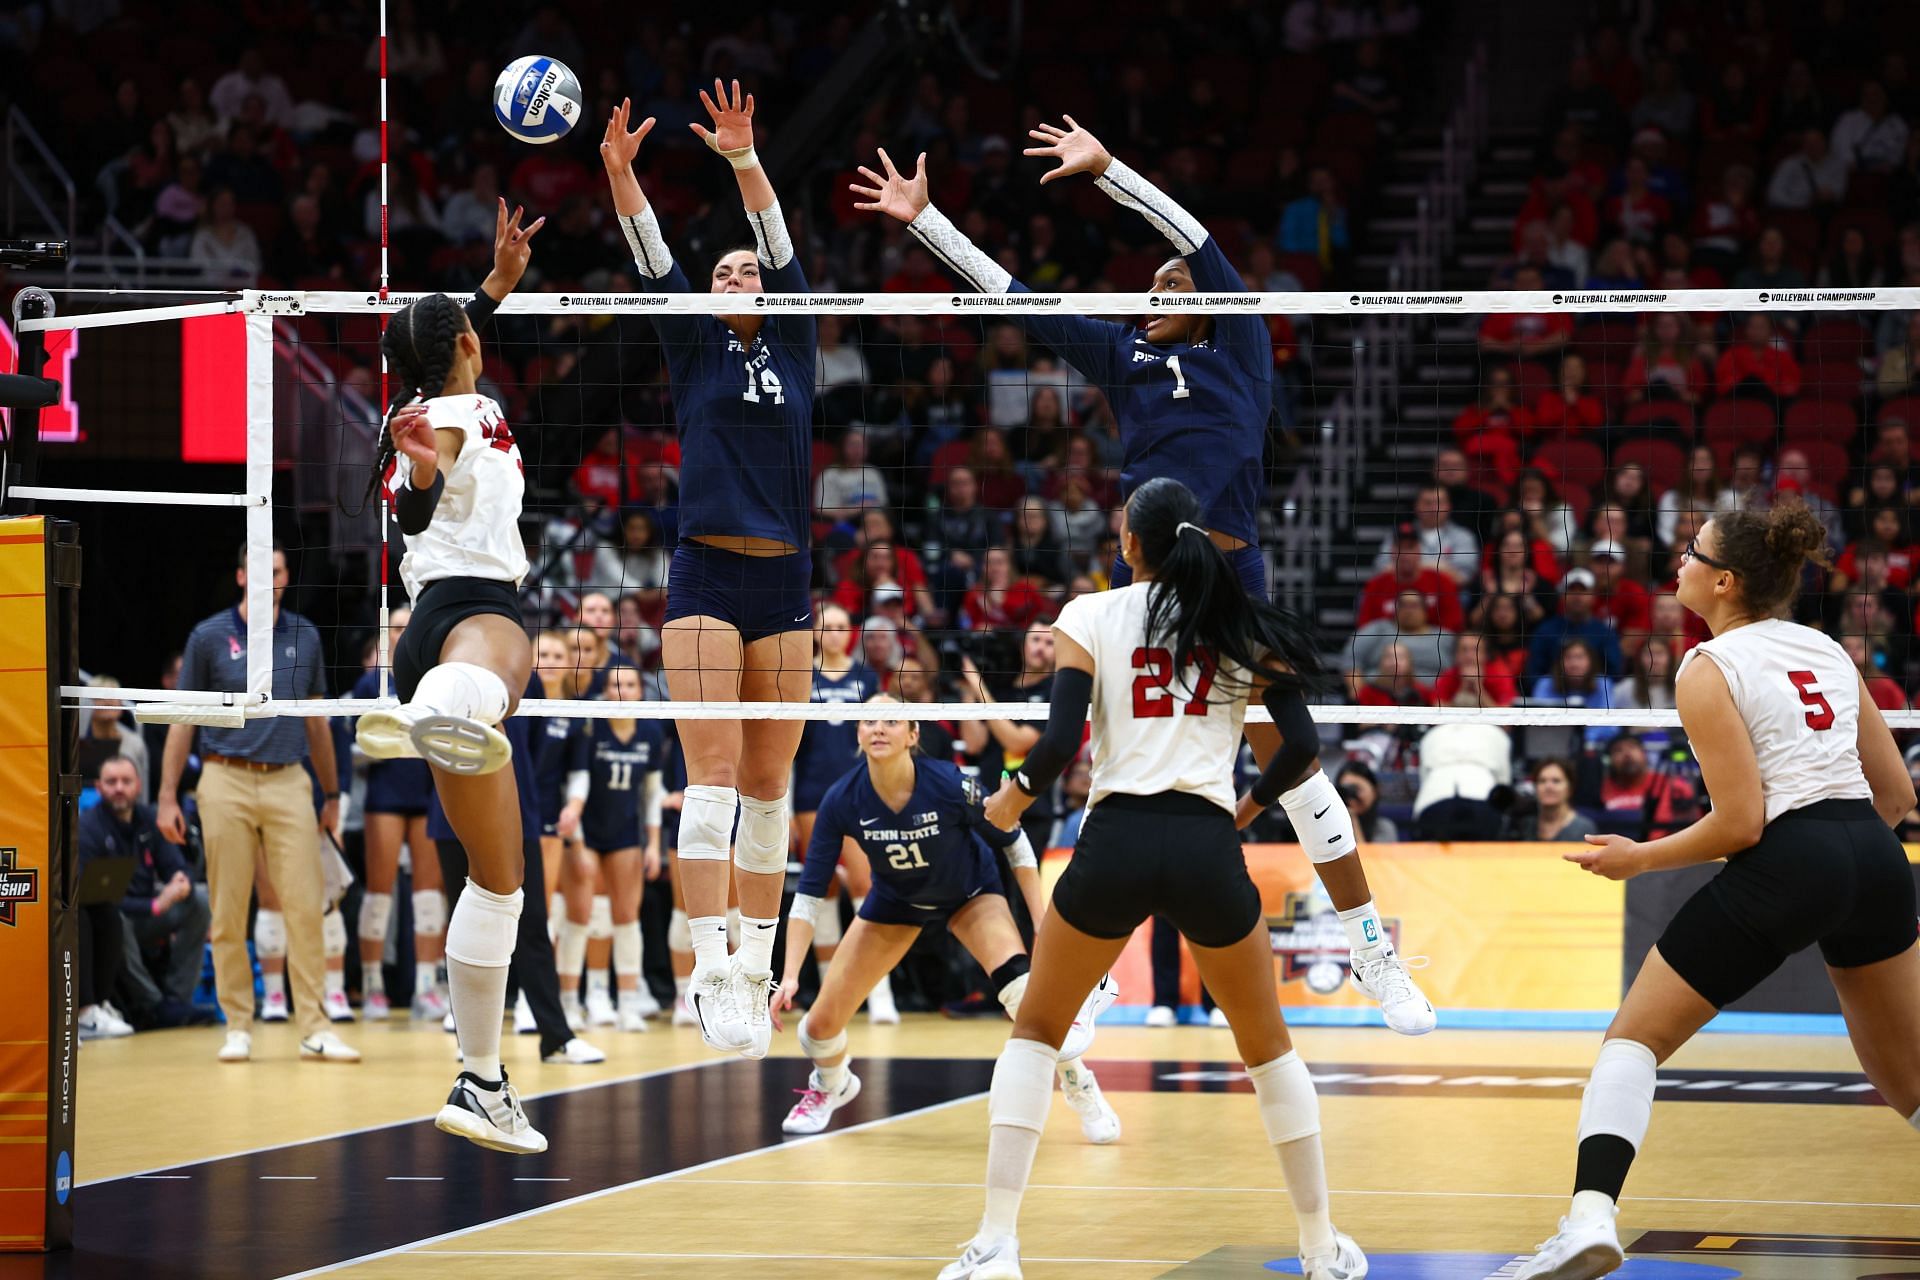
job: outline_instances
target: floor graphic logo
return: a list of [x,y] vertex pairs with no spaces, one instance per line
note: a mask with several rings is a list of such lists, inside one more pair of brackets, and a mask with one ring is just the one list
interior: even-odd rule
[[31,905],[39,902],[39,872],[37,868],[22,868],[17,866],[18,856],[17,847],[0,848],[0,925],[15,926],[18,922],[17,909],[24,905]]

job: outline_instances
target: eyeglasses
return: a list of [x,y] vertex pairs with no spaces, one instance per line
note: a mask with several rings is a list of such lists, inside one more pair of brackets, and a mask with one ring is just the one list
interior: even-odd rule
[[1688,559],[1695,559],[1713,568],[1727,572],[1735,572],[1734,567],[1727,563],[1708,556],[1697,547],[1697,536],[1690,539],[1683,551],[1683,556]]

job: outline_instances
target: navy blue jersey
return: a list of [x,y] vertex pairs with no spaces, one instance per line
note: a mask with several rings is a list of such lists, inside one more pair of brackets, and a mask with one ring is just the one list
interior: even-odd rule
[[[665,351],[681,449],[679,536],[684,539],[718,535],[766,538],[804,549],[811,543],[811,428],[815,394],[817,327],[812,314],[769,314],[748,347],[716,316],[654,314],[652,319]],[[783,268],[760,262],[762,285],[768,293],[805,293],[808,288],[796,254]],[[689,281],[677,262],[654,283],[667,290],[691,292]]]
[[862,761],[830,788],[818,814],[797,892],[818,898],[826,896],[846,836],[854,838],[870,860],[874,878],[899,899],[927,908],[947,907],[976,888],[977,842],[983,839],[995,849],[1013,845],[1021,833],[1002,831],[986,820],[979,784],[949,763],[916,758],[914,791],[903,811],[888,809],[873,787],[866,762]]
[[643,842],[641,802],[647,774],[660,771],[665,736],[660,720],[637,720],[630,737],[622,739],[607,720],[582,721],[575,731],[580,763],[590,772],[590,788],[581,823],[582,839],[589,848],[602,853],[640,846]]
[[[433,788],[430,766],[423,760],[415,759],[369,760],[363,808],[368,812],[395,811],[409,809],[416,813],[427,804],[427,797]],[[379,696],[379,673],[377,669],[364,672],[351,691],[351,697],[372,699]],[[351,756],[340,754],[336,735],[336,763],[344,780]]]
[[[821,798],[858,758],[858,720],[807,721],[795,759],[795,810],[802,812],[817,808]],[[837,678],[815,669],[810,701],[817,704],[863,704],[879,691],[879,678],[872,668],[858,662]]]

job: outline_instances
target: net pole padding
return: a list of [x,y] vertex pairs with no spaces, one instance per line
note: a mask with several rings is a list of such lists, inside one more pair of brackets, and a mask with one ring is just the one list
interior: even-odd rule
[[245,727],[247,716],[241,708],[216,707],[199,704],[157,703],[136,704],[135,715],[137,723],[184,724],[200,727],[236,729]]
[[[1657,312],[1830,311],[1895,311],[1920,309],[1920,286],[1899,286],[1859,290],[1692,289],[1655,292],[1466,291],[1459,293],[1364,294],[1327,292],[1133,293],[834,293],[753,295],[757,311],[855,315],[979,315],[1041,313],[1096,315],[1139,315],[1170,312],[1328,315],[1545,313],[1608,314]],[[499,306],[501,315],[602,314],[738,314],[741,305],[733,295],[698,293],[515,293]],[[398,310],[428,292],[310,291],[271,298],[298,298],[294,313],[353,314]]]
[[243,297],[213,302],[174,305],[75,315],[60,315],[39,319],[23,320],[19,326],[22,331],[41,332],[107,327],[138,323],[149,323],[237,313],[251,310]]
[[246,508],[247,624],[247,673],[249,694],[264,700],[271,700],[274,668],[273,519],[271,504],[274,465],[273,446],[273,317],[256,311],[246,317],[246,490],[255,501]]
[[268,499],[262,495],[159,491],[138,491],[36,486],[17,486],[8,491],[12,496],[45,501],[71,501],[96,503],[208,507],[246,507],[268,504]]
[[114,701],[144,704],[174,702],[184,705],[245,707],[262,701],[252,695],[212,691],[146,688],[112,688],[110,695],[93,686],[63,685],[58,691],[63,700],[84,701],[110,697]]

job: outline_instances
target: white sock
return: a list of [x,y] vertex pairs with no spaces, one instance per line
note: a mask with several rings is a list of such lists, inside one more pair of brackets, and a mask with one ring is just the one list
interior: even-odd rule
[[1388,944],[1388,938],[1374,903],[1371,899],[1360,906],[1338,912],[1338,917],[1343,925],[1349,938],[1351,949],[1355,951],[1367,950]]
[[844,1088],[850,1074],[849,1060],[844,1057],[840,1063],[831,1067],[816,1065],[815,1070],[821,1085],[826,1092],[836,1094]]
[[777,918],[764,918],[748,917],[743,914],[740,918],[741,928],[741,940],[737,954],[742,970],[746,972],[756,974],[770,971],[778,922]]
[[344,994],[344,970],[328,968],[323,971],[323,979],[324,989],[327,995]]
[[263,972],[262,977],[264,992],[269,998],[284,997],[285,991],[285,973],[281,972]]
[[695,962],[696,973],[725,968],[728,962],[727,935],[727,918],[723,916],[689,917],[688,922]]
[[588,925],[568,920],[563,912],[560,918],[558,944],[556,950],[556,970],[560,977],[563,994],[573,994],[577,1000],[579,980],[584,966],[584,958],[588,940]]
[[1275,1144],[1275,1149],[1282,1167],[1288,1195],[1298,1219],[1301,1253],[1308,1255],[1330,1249],[1336,1244],[1336,1234],[1332,1226],[1321,1136],[1317,1133],[1288,1143]]
[[429,961],[416,961],[415,989],[416,995],[435,990],[438,985],[438,963]]
[[990,1134],[986,1178],[986,1206],[977,1238],[981,1242],[1017,1233],[1018,1214],[1051,1101],[1057,1050],[1040,1042],[1010,1038],[997,1060],[990,1090]]
[[730,948],[737,948],[740,943],[740,926],[741,914],[738,907],[730,907],[726,909],[725,918],[728,943]]
[[362,962],[362,982],[363,996],[368,997],[385,994],[383,966],[377,962]]
[[1577,1191],[1572,1198],[1568,1216],[1571,1222],[1582,1222],[1613,1218],[1617,1211],[1616,1202],[1602,1191],[1594,1190]]
[[469,880],[456,905],[446,934],[449,989],[465,1070],[486,1081],[502,1079],[499,1052],[509,966],[513,952],[524,894],[517,888],[510,896],[492,893]]
[[1296,1051],[1290,1051],[1279,1058],[1251,1068],[1248,1073],[1255,1090],[1265,1132],[1280,1161],[1299,1226],[1302,1255],[1323,1252],[1335,1245],[1320,1132],[1319,1104],[1310,1073]]
[[606,997],[610,990],[609,974],[607,969],[601,968],[596,968],[587,971],[586,979],[588,996],[592,997],[596,995]]
[[453,662],[441,664],[429,670],[419,681],[411,705],[438,713],[494,725],[504,718],[511,699],[504,680],[492,671],[471,663]]

